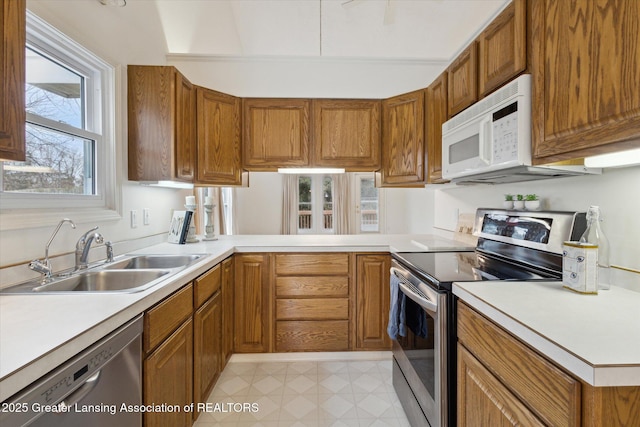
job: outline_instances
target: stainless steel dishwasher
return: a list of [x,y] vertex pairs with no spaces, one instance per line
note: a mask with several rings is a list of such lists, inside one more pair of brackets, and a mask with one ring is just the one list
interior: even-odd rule
[[94,344],[32,384],[3,403],[0,415],[0,424],[4,427],[25,426],[60,426],[125,427],[142,426],[142,416],[140,409],[142,398],[141,363],[141,337],[143,326],[141,315]]

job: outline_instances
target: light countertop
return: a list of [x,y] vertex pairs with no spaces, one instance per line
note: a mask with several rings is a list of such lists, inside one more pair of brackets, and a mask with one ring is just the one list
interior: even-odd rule
[[[209,255],[195,264],[149,289],[135,293],[84,293],[57,295],[0,295],[0,401],[4,400],[147,309],[226,258],[236,252],[291,252],[295,251],[314,252],[346,251],[351,252],[419,252],[427,250],[446,250],[469,249],[466,244],[430,235],[376,235],[324,236],[221,236],[219,240],[182,245],[163,243],[142,249],[135,252],[150,254],[186,254],[205,253]],[[13,277],[7,273],[3,277]]]
[[452,292],[462,300],[580,379],[593,386],[640,386],[640,293],[614,286],[609,291],[600,291],[598,295],[582,295],[563,288],[561,282],[498,282],[485,281],[481,282],[454,283]]

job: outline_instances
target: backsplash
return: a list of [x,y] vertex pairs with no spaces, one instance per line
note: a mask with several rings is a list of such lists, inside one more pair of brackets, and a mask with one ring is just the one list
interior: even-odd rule
[[640,166],[621,169],[611,169],[603,171],[602,175],[562,178],[513,184],[489,185],[478,185],[466,187],[449,187],[434,190],[434,213],[433,222],[435,231],[449,236],[455,229],[455,219],[459,213],[474,212],[479,207],[490,207],[501,208],[504,194],[537,194],[542,201],[542,210],[586,211],[591,204],[600,206],[603,218],[603,228],[611,243],[611,264],[640,271],[640,225],[638,221],[640,209],[640,198],[636,196],[640,183]]

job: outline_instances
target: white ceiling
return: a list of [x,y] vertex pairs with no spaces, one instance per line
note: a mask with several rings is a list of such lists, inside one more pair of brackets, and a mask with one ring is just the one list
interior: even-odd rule
[[[345,0],[154,0],[166,40],[168,53],[175,54],[245,57],[294,57],[369,58],[397,60],[449,61],[509,0],[353,0],[349,2]],[[125,10],[131,6],[150,6],[151,0],[130,0]]]

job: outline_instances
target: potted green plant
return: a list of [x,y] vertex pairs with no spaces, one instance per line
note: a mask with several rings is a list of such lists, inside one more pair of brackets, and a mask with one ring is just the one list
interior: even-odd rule
[[512,194],[505,194],[505,198],[503,202],[503,205],[504,209],[513,209],[513,205],[514,197]]
[[516,198],[514,201],[514,209],[516,209],[520,210],[524,209],[525,202],[524,197],[522,194],[518,194],[517,193]]
[[528,210],[539,210],[540,208],[540,201],[537,195],[535,194],[527,194],[525,197],[525,208]]

